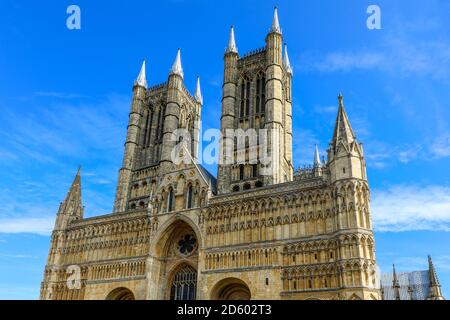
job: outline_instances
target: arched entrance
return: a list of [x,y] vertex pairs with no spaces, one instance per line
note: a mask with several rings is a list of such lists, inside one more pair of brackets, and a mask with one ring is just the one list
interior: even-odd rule
[[128,289],[124,287],[120,287],[113,290],[107,295],[106,300],[135,300],[135,297],[131,290]]
[[166,228],[162,229],[161,235],[155,247],[154,256],[158,258],[155,262],[155,268],[159,269],[158,274],[157,281],[151,284],[158,288],[154,299],[195,300],[197,293],[198,256],[199,248],[201,242],[193,227],[186,221],[182,217],[170,223]]
[[196,300],[197,282],[197,271],[192,267],[188,265],[182,265],[174,275],[171,283],[170,300]]
[[251,300],[251,293],[249,288],[245,282],[237,278],[227,278],[218,282],[214,287],[211,295],[211,299],[216,300]]

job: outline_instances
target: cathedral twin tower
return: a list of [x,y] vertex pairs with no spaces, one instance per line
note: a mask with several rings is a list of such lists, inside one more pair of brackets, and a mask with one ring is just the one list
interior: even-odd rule
[[[224,70],[221,124],[222,139],[220,144],[221,150],[218,172],[217,190],[219,194],[290,181],[293,179],[292,143],[292,97],[291,92],[292,72],[286,46],[283,54],[283,41],[281,29],[279,25],[277,10],[275,10],[273,22],[266,39],[266,47],[240,58],[236,44],[233,27],[231,27],[229,40],[224,57]],[[174,131],[178,129],[184,129],[191,133],[189,147],[191,155],[196,159],[198,151],[200,115],[203,102],[200,87],[200,81],[197,77],[197,86],[194,97],[190,96],[183,83],[184,74],[181,63],[180,48],[178,50],[175,61],[171,69],[166,87],[166,99],[162,108],[152,106],[146,114],[141,114],[138,110],[146,109],[139,105],[162,89],[158,86],[147,91],[144,62],[134,87],[134,99],[131,112],[123,166],[120,173],[114,212],[121,212],[127,208],[127,190],[132,168],[137,159],[142,166],[159,163],[171,163],[176,142]],[[248,156],[252,148],[258,154],[260,142],[251,143],[238,150],[233,136],[226,134],[227,130],[244,130],[255,129],[256,133],[262,128],[276,132],[275,141],[270,141],[269,149],[274,146],[277,150],[267,150],[271,156],[272,164],[269,170],[262,170],[260,161],[249,161]],[[236,148],[236,151],[247,155],[242,162],[233,161],[234,152],[227,148]],[[143,140],[139,141],[138,132],[143,123]],[[155,135],[151,132],[156,128]]]
[[[369,189],[362,146],[357,141],[344,108],[342,95],[339,95],[339,109],[326,163],[321,162],[317,149],[312,167],[294,171],[292,156],[292,71],[275,7],[274,17],[264,47],[243,56],[239,55],[232,27],[224,58],[220,151],[217,180],[198,162],[200,119],[203,101],[198,78],[195,94],[191,95],[184,85],[184,77],[179,49],[167,82],[148,88],[144,62],[134,86],[122,164],[119,174],[113,213],[85,219],[81,196],[81,177],[80,170],[58,211],[41,291],[41,299],[379,299],[379,294],[370,211]],[[261,132],[265,130],[273,132],[265,142],[258,137],[251,143],[238,144],[237,137],[226,132]],[[270,164],[250,155],[256,150],[257,155],[263,147],[270,157]],[[181,163],[174,162],[174,152],[187,155],[189,161]],[[69,285],[68,279],[72,276],[68,269],[77,271],[79,283]],[[189,133],[189,138],[184,140],[174,134],[180,128]],[[185,147],[178,150],[177,145],[182,142]]]

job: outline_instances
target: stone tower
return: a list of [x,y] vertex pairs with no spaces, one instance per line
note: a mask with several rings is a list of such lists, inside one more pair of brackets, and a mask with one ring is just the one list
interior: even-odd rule
[[[178,48],[175,60],[170,70],[167,82],[147,88],[145,61],[142,65],[140,72],[133,86],[133,96],[131,105],[122,166],[119,175],[113,212],[120,213],[132,208],[146,208],[154,195],[159,178],[172,169],[174,158],[178,153],[176,146],[184,145],[193,158],[197,158],[199,139],[199,130],[201,110],[203,101],[200,89],[200,81],[197,77],[197,86],[194,97],[189,93],[184,84],[184,74],[181,61],[181,52]],[[143,179],[138,171],[145,168],[151,172],[150,184],[146,183],[142,185],[137,181]]]
[[[273,21],[266,38],[266,46],[240,57],[236,45],[233,26],[231,27],[229,41],[224,57],[224,78],[223,82],[221,128],[222,139],[218,172],[218,194],[243,190],[248,190],[274,184],[291,181],[293,177],[292,152],[292,101],[291,90],[292,72],[286,47],[283,57],[283,39],[278,17],[277,8],[275,8]],[[262,134],[266,128],[266,137]]]

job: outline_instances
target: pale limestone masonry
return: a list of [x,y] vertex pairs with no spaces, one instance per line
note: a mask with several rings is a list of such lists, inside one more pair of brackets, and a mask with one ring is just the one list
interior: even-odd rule
[[[261,163],[218,165],[218,181],[197,162],[199,122],[203,101],[198,80],[194,97],[186,88],[179,50],[166,83],[147,88],[144,64],[134,86],[122,166],[119,174],[113,214],[84,219],[81,195],[81,174],[79,170],[66,197],[58,211],[41,289],[41,299],[336,299],[380,299],[377,278],[365,161],[362,146],[357,141],[344,108],[343,97],[339,94],[339,108],[334,131],[325,163],[321,163],[317,152],[312,168],[293,170],[292,149],[292,102],[291,83],[293,74],[286,48],[283,55],[283,37],[276,12],[266,40],[266,46],[240,58],[232,29],[224,60],[224,74],[221,129],[272,128],[279,133],[273,153],[276,164],[269,175],[260,175]],[[176,143],[172,133],[179,128],[187,129],[193,137],[180,152],[191,156],[189,164],[174,164],[170,155]],[[70,265],[79,268],[80,282],[73,282],[76,273],[67,272]],[[228,139],[229,146],[234,147],[234,139]]]

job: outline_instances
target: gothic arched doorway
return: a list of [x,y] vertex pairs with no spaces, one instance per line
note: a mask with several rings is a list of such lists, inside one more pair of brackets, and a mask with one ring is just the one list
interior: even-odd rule
[[183,265],[174,275],[171,283],[170,300],[196,300],[197,282],[197,271],[192,267],[188,265]]
[[128,289],[124,287],[120,287],[113,290],[107,295],[106,300],[135,300],[135,297],[131,290]]
[[179,218],[166,226],[163,230],[155,247],[154,256],[158,258],[155,265],[158,269],[158,276],[155,275],[156,281],[152,284],[158,288],[154,299],[192,300],[196,300],[197,290],[197,275],[199,250],[201,242],[195,229],[195,225],[190,225],[186,220]]
[[218,282],[214,287],[211,295],[211,299],[216,300],[251,300],[251,293],[249,288],[244,281],[236,278],[227,278]]

